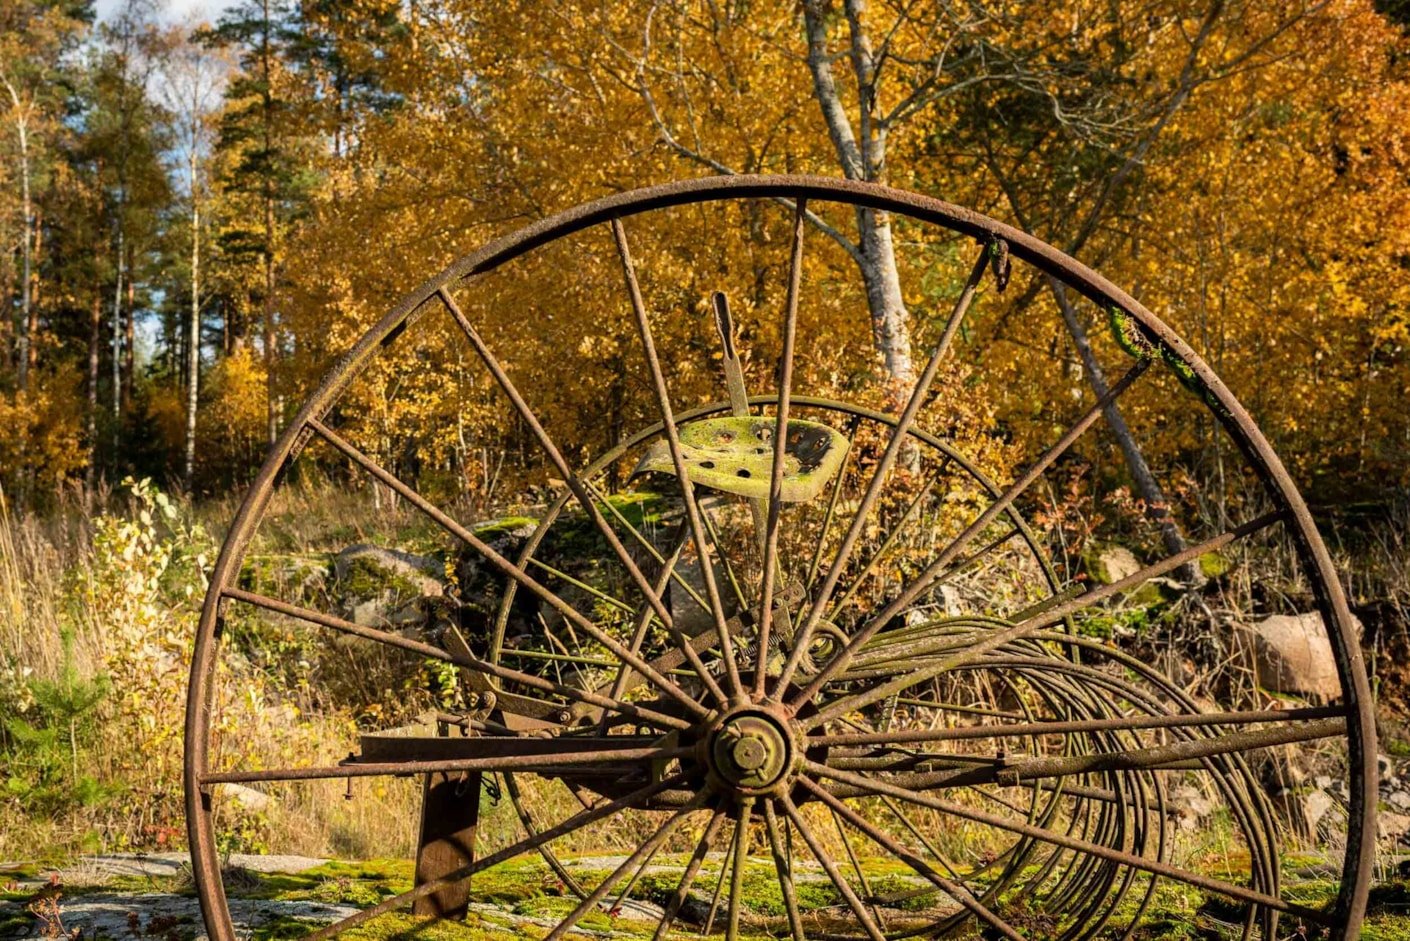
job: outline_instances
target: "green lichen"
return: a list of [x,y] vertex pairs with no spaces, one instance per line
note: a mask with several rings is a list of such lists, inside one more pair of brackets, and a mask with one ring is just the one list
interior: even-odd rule
[[1129,314],[1116,306],[1108,307],[1109,322],[1114,339],[1125,352],[1138,359],[1158,357],[1185,388],[1198,396],[1219,416],[1228,417],[1228,412],[1196,372],[1191,364],[1166,343],[1150,336],[1144,327]]
[[1126,353],[1138,359],[1147,358],[1154,353],[1155,345],[1145,334],[1141,326],[1128,313],[1114,306],[1108,309],[1110,327],[1115,341]]

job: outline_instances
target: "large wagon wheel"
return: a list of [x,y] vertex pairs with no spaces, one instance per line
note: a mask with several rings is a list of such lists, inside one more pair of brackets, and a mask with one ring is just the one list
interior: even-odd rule
[[[481,248],[411,292],[347,354],[277,442],[226,536],[204,605],[191,672],[184,770],[193,865],[208,932],[217,941],[234,939],[218,855],[213,793],[217,784],[416,774],[427,780],[416,888],[315,932],[327,937],[401,906],[450,918],[463,911],[475,871],[541,852],[576,895],[548,937],[561,938],[598,907],[616,909],[678,853],[656,932],[766,933],[805,937],[1125,937],[1134,933],[1162,885],[1195,891],[1244,937],[1275,938],[1301,931],[1358,937],[1374,850],[1375,757],[1370,694],[1345,598],[1304,502],[1262,433],[1217,376],[1161,320],[1099,275],[1021,231],[935,200],[868,184],[804,177],[725,177],[635,191],[576,208]],[[1172,394],[1169,412],[1210,416],[1241,452],[1269,510],[1110,584],[1092,587],[1053,567],[1044,541],[1021,515],[1034,487],[1118,398],[1163,360],[1195,394]],[[240,564],[283,473],[316,440],[423,512],[504,582],[495,612],[424,639],[362,625],[238,587]],[[362,752],[337,765],[245,770],[212,758],[213,688],[227,606],[248,606],[457,665],[464,681],[460,704],[439,718],[452,737],[364,737]],[[446,317],[507,398],[564,488],[510,559],[382,466],[337,427],[339,399],[379,356],[392,355],[412,319]],[[1226,709],[1195,700],[1162,671],[1081,630],[1109,602],[1210,552],[1276,537],[1294,545],[1334,651],[1342,695],[1324,707]],[[794,385],[796,351],[827,340],[799,331],[806,207],[878,208],[973,244],[973,266],[899,415],[803,395]],[[1130,359],[1125,373],[1098,400],[1079,405],[1049,447],[1019,460],[1012,483],[996,483],[945,434],[920,427],[936,376],[988,276],[1006,281],[1014,258],[1110,313]],[[658,419],[579,467],[564,455],[462,303],[482,277],[559,240],[595,234],[614,252],[639,345],[629,362]],[[628,234],[643,213],[737,201],[774,201],[790,211],[788,276],[778,327],[776,386],[749,397],[726,299],[716,295],[714,359],[723,363],[728,395],[689,405],[674,400],[656,338],[661,322],[643,296]],[[1280,893],[1280,861],[1289,838],[1253,768],[1260,755],[1293,743],[1318,741],[1341,749],[1349,798],[1338,892],[1330,905],[1309,907]],[[1169,790],[1178,778],[1219,801],[1224,850],[1210,866],[1170,824]],[[482,776],[501,776],[523,824],[524,837],[477,859],[472,842]],[[553,847],[604,826],[640,837],[607,876],[570,872]],[[600,576],[565,571],[544,549],[569,525]],[[651,524],[607,496],[631,477],[657,496]],[[746,905],[745,888],[765,872],[777,905]],[[537,626],[517,636],[516,617]]]

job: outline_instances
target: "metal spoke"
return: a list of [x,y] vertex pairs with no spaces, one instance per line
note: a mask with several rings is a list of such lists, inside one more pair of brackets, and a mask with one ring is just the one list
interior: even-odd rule
[[[661,598],[600,512],[593,497],[568,463],[494,355],[445,288],[440,288],[437,294],[522,419],[529,428],[567,485],[661,622],[669,628],[673,626],[673,620]],[[717,701],[722,705],[728,700],[707,672],[702,671],[701,678]]]
[[722,859],[719,871],[704,924],[700,933],[703,936],[711,933],[718,910],[719,903],[723,892],[724,883],[729,870],[728,863],[733,859],[734,847],[740,839],[740,829],[737,822],[731,833],[730,848],[726,857]]
[[737,941],[738,936],[740,900],[743,894],[743,879],[748,857],[748,822],[755,798],[747,796],[740,800],[738,807],[737,826],[738,836],[735,842],[733,858],[727,920],[726,941]]
[[[831,605],[831,615],[834,619],[848,604],[864,582],[867,576],[873,572],[883,557],[891,548],[899,538],[905,525],[931,491],[945,469],[949,459],[947,455],[945,464],[934,474],[928,477],[924,485],[890,529],[884,541],[871,555],[841,597]],[[1008,539],[1016,530],[1003,538]]]
[[[749,610],[749,604],[737,575],[729,553],[725,551],[723,543],[707,505],[701,505],[701,519],[710,544],[715,547],[717,562],[724,567],[726,579],[736,600],[738,608],[741,612]],[[762,510],[760,516],[764,515]]]
[[[692,748],[611,748],[606,740],[598,739],[594,749],[577,752],[560,748],[548,754],[542,753],[431,761],[380,762],[353,762],[331,766],[271,769],[256,771],[211,772],[201,776],[201,784],[257,783],[354,777],[387,776],[464,771],[504,771],[537,773],[548,776],[560,768],[617,762],[647,763],[688,757],[693,754]],[[546,739],[491,739],[497,746],[515,742],[543,744]],[[570,742],[574,739],[559,739],[558,742]]]
[[544,941],[557,941],[577,924],[580,919],[597,905],[628,872],[639,865],[661,845],[688,815],[701,808],[712,795],[711,791],[703,790],[689,802],[674,813],[630,856],[622,863],[567,916],[545,937]]
[[464,526],[452,519],[410,487],[317,420],[309,418],[308,426],[352,460],[399,494],[418,509],[483,556],[502,572],[546,602],[571,622],[644,675],[693,714],[704,717],[709,711],[678,686],[574,609],[561,598],[490,547]]
[[310,933],[307,941],[321,941],[358,926],[384,913],[398,909],[418,899],[439,891],[491,867],[510,860],[588,825],[644,803],[658,794],[686,782],[687,775],[679,774],[643,787],[624,796],[591,809],[584,809],[560,824],[519,841],[506,848],[476,860],[442,877],[428,881],[410,890],[390,897],[370,907]]
[[[839,699],[803,722],[805,729],[809,729],[976,660],[980,656],[1007,643],[1024,638],[1077,612],[1174,570],[1206,553],[1217,551],[1238,540],[1282,520],[1285,516],[1280,510],[1258,518],[1147,567],[1128,577],[1085,593],[1070,601],[1047,610],[1040,615],[1007,628],[971,635],[973,640],[957,639],[955,654],[861,693]],[[883,622],[879,616],[873,624]]]
[[960,876],[954,865],[930,840],[900,808],[892,798],[884,796],[880,800],[888,810],[946,870],[952,878],[959,880]]
[[717,807],[714,812],[671,898],[663,912],[662,919],[653,935],[652,941],[661,941],[677,917],[697,877],[712,844],[724,822],[726,816],[723,807]]
[[[665,559],[655,545],[633,525],[625,517],[590,481],[584,481],[585,485],[595,500],[605,507],[608,511],[620,524],[626,528],[633,538],[657,563],[664,564]],[[704,610],[708,610],[708,604],[679,572],[672,572],[672,582],[684,591]]]
[[869,904],[872,915],[880,929],[884,932],[886,928],[886,924],[880,913],[876,897],[863,871],[857,856],[845,829],[841,816],[832,807],[831,816],[836,828],[839,840],[842,844],[852,870],[857,879],[862,892],[862,898]]
[[814,856],[855,915],[872,941],[887,941],[883,934],[854,891],[846,881],[804,820],[790,797],[784,795],[778,799],[783,810]]
[[1122,865],[1179,881],[1241,901],[1293,914],[1321,925],[1335,925],[1335,914],[1315,910],[1246,887],[1194,873],[1161,861],[1146,858],[1024,822],[1003,818],[878,780],[828,768],[810,761],[804,765],[812,773],[848,784],[871,794],[882,794],[995,828],[1029,837],[1072,851],[1102,858]]
[[693,537],[700,554],[702,575],[719,636],[720,646],[731,694],[743,699],[743,689],[732,638],[729,633],[718,587],[704,537],[700,510],[681,450],[678,431],[672,412],[667,385],[660,364],[625,233],[620,219],[612,218],[611,228],[621,264],[633,312],[635,316],[665,429],[665,433],[685,505]]
[[[1016,759],[996,756],[975,759],[988,762],[977,767],[921,773],[897,780],[915,790],[990,783],[1015,784],[1024,780],[1079,775],[1156,769],[1246,751],[1346,735],[1345,716],[1317,720],[1289,727],[1246,731],[1124,751]],[[928,764],[931,756],[921,754],[904,758],[908,764]],[[934,755],[937,760],[951,761],[954,755]],[[900,770],[895,763],[884,770]],[[840,762],[831,762],[829,767],[838,767]]]
[[855,437],[861,422],[861,416],[855,414],[848,424],[846,436],[848,443],[848,449],[834,479],[827,505],[804,583],[805,596],[810,592],[817,576],[822,557],[848,468],[853,457]]
[[1014,928],[982,903],[964,886],[941,875],[914,853],[862,818],[857,812],[807,777],[799,777],[800,784],[829,806],[835,815],[845,819],[854,827],[943,891],[958,903],[1012,941],[1024,941]]
[[808,737],[811,746],[857,746],[875,744],[894,745],[927,742],[1057,734],[1254,724],[1345,717],[1345,708],[1333,706],[1295,709],[1214,713],[1137,715],[1116,718],[1062,721],[1042,721],[903,731],[846,733]]
[[969,543],[1013,503],[1045,470],[1074,444],[1102,415],[1107,407],[1118,399],[1150,365],[1150,359],[1142,359],[1134,366],[1042,456],[968,527],[945,548],[900,595],[869,621],[842,650],[837,652],[804,689],[789,704],[796,708],[813,699],[833,676],[843,669],[870,638],[932,585]]
[[805,941],[805,936],[797,903],[796,893],[792,877],[792,862],[791,855],[781,841],[779,831],[780,825],[772,801],[764,800],[763,811],[767,835],[778,881],[784,902],[793,941]]
[[939,340],[913,390],[900,418],[894,427],[887,449],[873,474],[867,490],[853,518],[851,525],[807,614],[794,640],[794,644],[774,690],[774,698],[778,697],[787,686],[801,663],[815,629],[862,532],[866,519],[877,499],[891,468],[902,449],[907,435],[921,408],[938,369],[971,303],[986,266],[988,250],[985,245],[976,261]]
[[766,528],[764,545],[754,693],[756,700],[764,697],[769,650],[769,642],[773,621],[773,600],[777,575],[778,531],[782,504],[781,493],[793,375],[798,299],[801,277],[804,226],[806,221],[806,200],[800,198],[796,206],[790,261],[790,274],[785,307],[775,424]]
[[[686,536],[683,527],[675,540],[672,552],[663,563],[663,568],[655,586],[658,593],[665,591],[685,543]],[[645,640],[651,619],[651,608],[644,604],[639,610],[629,649],[635,654],[639,654],[641,647]],[[623,663],[619,663],[608,697],[617,701],[623,696],[629,675],[629,668]],[[698,661],[698,655],[693,663],[699,662],[697,672],[702,674],[706,672],[703,663]],[[605,726],[608,716],[604,713],[600,727],[605,730]]]
[[235,588],[225,588],[223,595],[232,599],[347,634],[361,637],[530,687],[559,695],[606,710],[630,716],[642,722],[677,729],[691,728],[691,722],[649,708],[562,684],[463,654],[454,654],[446,650],[392,633],[355,624],[336,617]]

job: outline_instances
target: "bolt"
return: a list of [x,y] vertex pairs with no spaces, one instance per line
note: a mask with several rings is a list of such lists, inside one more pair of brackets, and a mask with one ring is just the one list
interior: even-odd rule
[[765,764],[768,758],[768,750],[764,742],[757,737],[749,736],[741,739],[734,744],[732,751],[732,756],[736,765],[741,769],[747,771],[757,770]]

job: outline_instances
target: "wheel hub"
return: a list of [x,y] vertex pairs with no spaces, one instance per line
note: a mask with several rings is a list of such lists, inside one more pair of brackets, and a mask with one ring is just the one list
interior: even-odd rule
[[724,785],[745,794],[759,794],[776,788],[792,772],[796,754],[792,735],[785,721],[757,708],[747,708],[726,716],[715,727],[707,739],[707,762],[714,773]]

